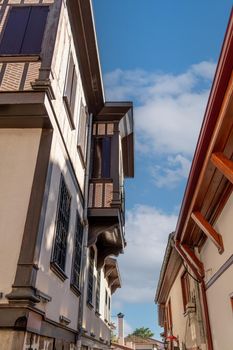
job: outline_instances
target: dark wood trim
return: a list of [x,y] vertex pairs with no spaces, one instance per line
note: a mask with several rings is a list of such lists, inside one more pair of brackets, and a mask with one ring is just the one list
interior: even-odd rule
[[24,56],[26,55],[22,55],[18,54],[20,55],[0,55],[0,62],[8,63],[21,62],[19,63],[28,62],[36,62],[40,60],[40,56],[38,54],[34,55],[30,55]]
[[59,266],[56,262],[51,261],[50,264],[50,269],[56,274],[59,279],[63,282],[67,279],[68,279],[68,277],[65,273]]
[[37,158],[31,192],[26,219],[21,247],[15,278],[13,285],[12,292],[6,296],[10,300],[22,300],[20,299],[36,302],[40,300],[35,294],[35,286],[38,267],[34,262],[38,260],[43,233],[40,229],[41,216],[44,202],[47,201],[48,192],[46,192],[46,186],[50,181],[50,174],[48,174],[49,162],[53,135],[53,131],[44,129],[41,134],[40,144],[38,149]]
[[206,290],[212,286],[221,276],[233,263],[233,255],[230,256],[230,257],[219,269],[210,279],[206,284]]
[[191,214],[191,217],[199,227],[206,235],[209,239],[210,238],[217,248],[220,254],[224,253],[224,249],[222,237],[207,221],[203,216],[201,213],[196,211]]
[[203,264],[197,257],[194,252],[194,251],[191,250],[190,247],[185,244],[181,244],[181,247],[184,251],[186,255],[187,255],[197,268],[202,276],[204,276],[204,268]]
[[208,305],[207,301],[205,283],[203,279],[201,282],[201,291],[203,306],[206,329],[206,333],[207,339],[208,350],[214,350],[213,345],[212,335],[210,322],[209,315]]

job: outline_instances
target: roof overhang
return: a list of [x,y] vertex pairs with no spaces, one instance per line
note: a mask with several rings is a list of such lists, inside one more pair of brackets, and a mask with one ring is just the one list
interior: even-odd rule
[[101,110],[104,105],[104,94],[101,70],[98,50],[93,13],[92,4],[91,0],[67,0],[67,6],[76,52],[79,63],[80,72],[84,89],[85,96],[89,110],[89,113],[93,113],[95,115]]
[[159,322],[160,325],[163,326],[164,306],[165,305],[171,288],[176,278],[182,264],[182,260],[180,256],[174,246],[174,233],[171,233],[169,236],[167,245],[162,265],[159,280],[157,286],[155,298],[155,302],[158,304]]
[[176,228],[175,239],[190,246],[201,246],[206,239],[201,230],[191,218],[192,212],[199,211],[212,226],[220,214],[232,190],[232,184],[216,168],[211,160],[213,153],[218,152],[224,153],[228,159],[232,159],[233,121],[232,117],[233,113],[233,78],[232,74],[233,66],[233,11],[230,17],[214,79],[207,105],[190,172]]

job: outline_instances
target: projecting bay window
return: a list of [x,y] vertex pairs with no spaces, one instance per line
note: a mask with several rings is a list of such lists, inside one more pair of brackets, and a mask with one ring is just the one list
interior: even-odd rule
[[55,238],[53,251],[51,264],[51,268],[57,273],[60,278],[64,280],[66,277],[64,273],[65,269],[66,254],[67,248],[67,239],[69,227],[70,213],[71,200],[71,196],[66,186],[63,176],[61,174],[60,185],[58,203],[55,230]]
[[71,281],[71,285],[74,290],[79,293],[80,283],[81,266],[82,254],[83,233],[83,228],[78,212],[76,215],[76,224],[75,231],[74,244],[73,261],[72,276]]
[[89,263],[88,278],[87,295],[87,303],[91,305],[93,305],[93,293],[94,275],[94,268],[95,252],[93,248],[91,247],[89,250]]
[[97,274],[96,289],[96,313],[99,314],[100,312],[100,292],[101,276],[101,270],[98,270]]
[[36,55],[40,54],[41,50],[42,43],[49,7],[47,6],[24,6],[22,7],[12,7],[10,10],[9,16],[4,30],[0,45],[0,55]]
[[187,271],[186,271],[182,274],[181,279],[182,294],[183,300],[184,312],[186,312],[186,307],[188,303],[190,300],[190,287],[188,273]]
[[94,150],[92,178],[110,178],[110,174],[111,154],[111,137],[107,136],[103,136],[105,137],[96,137],[94,140]]
[[67,69],[66,77],[66,81],[65,85],[64,94],[63,98],[65,103],[71,128],[71,129],[75,129],[74,118],[75,102],[76,98],[77,82],[77,76],[74,62],[71,50],[70,52],[69,61]]

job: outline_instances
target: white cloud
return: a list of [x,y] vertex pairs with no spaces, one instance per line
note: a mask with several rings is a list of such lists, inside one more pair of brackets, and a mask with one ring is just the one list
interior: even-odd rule
[[130,70],[126,71],[118,69],[105,75],[104,79],[106,88],[106,95],[109,100],[120,100],[131,99],[136,102],[135,113],[135,120],[138,150],[144,152],[152,152],[166,154],[175,154],[180,153],[187,156],[192,155],[197,138],[203,116],[209,89],[209,85],[214,73],[215,67],[215,63],[203,61],[190,67],[186,72],[177,75],[158,72],[149,72],[141,70]]
[[151,174],[153,179],[156,186],[160,188],[164,187],[173,188],[183,179],[186,179],[188,176],[191,164],[190,160],[186,158],[179,154],[178,154],[174,157],[170,156],[166,158],[166,163],[161,165],[155,165],[155,166],[151,168]]
[[152,302],[155,294],[156,283],[161,265],[167,241],[168,234],[174,230],[177,220],[177,216],[173,214],[166,214],[153,207],[138,205],[127,213],[126,227],[127,237],[127,242],[126,253],[119,257],[119,263],[122,276],[123,288],[118,290],[114,296],[114,301],[115,305],[120,305],[125,302],[129,303],[146,302]]

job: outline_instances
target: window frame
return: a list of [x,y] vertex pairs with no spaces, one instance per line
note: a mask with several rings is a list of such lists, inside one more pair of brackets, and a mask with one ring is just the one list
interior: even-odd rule
[[[93,139],[93,151],[92,172],[92,178],[95,179],[110,179],[111,177],[111,163],[112,141],[112,136],[106,135],[102,135],[100,136],[95,136]],[[98,155],[97,154],[101,152],[101,159],[98,159]],[[106,153],[108,157],[107,160],[104,153]],[[99,152],[97,149],[97,147],[99,147]],[[109,147],[106,147],[108,143]],[[108,142],[104,142],[108,140]],[[101,144],[100,142],[101,139]]]
[[[54,233],[54,239],[50,265],[51,269],[57,274],[59,278],[63,281],[68,278],[65,273],[66,262],[67,250],[67,243],[69,232],[71,212],[71,204],[72,198],[65,181],[63,174],[61,174],[59,185],[59,191],[57,203],[56,217]],[[65,238],[65,252],[63,255],[65,256],[63,264],[59,263],[59,262],[56,258],[56,250],[59,244],[57,242],[59,238],[58,234],[60,229],[60,236],[62,236],[63,235],[62,239]],[[62,206],[64,210],[64,201],[68,200],[68,203],[65,204],[69,206],[69,207],[66,214],[68,214],[68,218],[66,223],[64,224],[68,227],[65,228],[66,231],[65,236],[63,231],[61,235],[62,229],[64,229],[64,225],[60,222],[59,221],[59,217],[63,216],[64,213],[61,213],[62,209]],[[63,196],[62,195],[67,196],[67,198],[61,197]],[[62,201],[61,203],[62,199],[63,198],[63,203]],[[64,191],[66,191],[65,195]]]
[[93,297],[94,279],[94,275],[95,257],[95,251],[93,247],[90,247],[89,250],[89,260],[88,273],[87,290],[87,304],[93,307]]
[[78,134],[77,143],[77,147],[81,160],[83,166],[85,169],[86,163],[86,155],[87,135],[87,130],[88,114],[87,107],[85,107],[82,100],[81,101],[80,106],[79,117]]
[[[74,61],[74,57],[71,49],[70,47],[68,58],[66,70],[66,74],[64,87],[63,94],[63,99],[66,109],[69,123],[72,131],[73,130],[75,129],[75,124],[74,120],[75,112],[76,101],[78,82],[78,78],[76,70],[76,66]],[[70,72],[70,69],[72,70],[71,75],[72,76],[71,81],[71,85],[68,85]],[[73,91],[73,89],[74,79],[75,77],[75,87]],[[69,94],[66,92],[70,90]],[[72,64],[72,68],[71,69],[71,64]]]
[[[79,213],[76,210],[76,218],[75,227],[74,240],[73,257],[72,261],[71,280],[71,287],[78,296],[81,294],[80,289],[82,265],[83,247],[83,240],[84,230]],[[79,271],[78,273],[75,267],[76,262],[79,266]],[[77,257],[80,259],[79,263],[77,263]],[[77,280],[78,278],[78,282],[77,284]]]
[[97,271],[96,288],[96,298],[95,309],[97,314],[100,315],[100,295],[101,279],[101,271],[99,268]]
[[180,278],[181,282],[182,296],[184,311],[185,312],[186,312],[186,308],[188,303],[190,300],[190,285],[188,272],[185,270],[182,274]]

